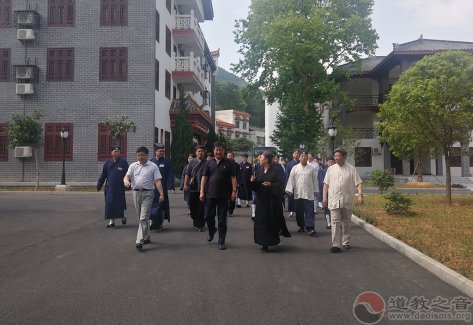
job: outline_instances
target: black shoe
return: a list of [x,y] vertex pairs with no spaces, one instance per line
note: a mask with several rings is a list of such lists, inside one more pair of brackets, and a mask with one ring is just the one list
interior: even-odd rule
[[335,246],[331,248],[330,247],[330,252],[333,253],[337,253],[341,252],[341,249],[339,247],[335,247]]
[[197,227],[197,230],[200,232],[204,232],[205,231],[204,227]]
[[157,229],[156,225],[152,224],[149,229],[152,230],[156,230]]
[[342,246],[346,249],[350,249],[352,247],[348,244],[346,244]]
[[297,231],[299,233],[305,232],[304,231],[304,227],[300,227]]
[[327,225],[326,227],[327,229],[331,229],[331,225]]
[[141,250],[143,248],[143,244],[141,243],[137,243],[136,245],[136,249]]
[[225,244],[219,244],[218,246],[219,250],[225,250],[226,248]]
[[247,204],[246,207],[249,208],[251,206]]
[[122,222],[123,225],[127,224],[127,218],[122,218],[121,222]]
[[255,217],[250,217],[250,219],[254,222]]
[[111,223],[113,224],[109,224],[105,227],[107,228],[110,228],[115,227],[115,223]]
[[310,236],[314,236],[318,233],[314,230],[312,229],[308,231],[308,235]]
[[158,224],[155,228],[155,230],[160,231],[164,230],[163,226],[161,225],[158,226]]
[[150,239],[147,239],[143,240],[143,245],[149,244],[151,241]]
[[269,248],[266,246],[262,246],[259,251],[261,253],[265,253],[269,251]]
[[240,208],[241,208],[241,204],[240,206],[239,204],[235,207]]
[[234,213],[233,215],[233,211],[230,212],[230,210],[228,214],[229,217],[233,217]]
[[212,232],[210,229],[207,237],[207,241],[209,242],[213,241],[214,237],[215,234],[217,230],[215,228]]

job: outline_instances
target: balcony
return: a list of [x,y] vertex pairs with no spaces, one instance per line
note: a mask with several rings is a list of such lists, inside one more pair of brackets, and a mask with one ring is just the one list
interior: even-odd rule
[[202,22],[205,20],[212,20],[214,15],[213,11],[212,0],[174,0],[175,4],[179,9],[179,13],[187,13],[193,10],[198,21]]
[[[186,102],[186,109],[188,112],[188,122],[192,127],[194,137],[198,140],[199,144],[205,143],[205,139],[206,139],[209,132],[210,128],[213,128],[213,120],[207,111],[203,110],[191,96],[188,96]],[[179,100],[173,100],[170,107],[171,127],[172,129],[175,125],[174,116],[179,114]]]
[[354,128],[352,129],[356,136],[361,139],[377,139],[378,135],[379,137],[379,133],[378,129],[372,128]]
[[379,111],[378,107],[379,103],[379,96],[377,95],[349,95],[349,99],[353,101],[354,105],[353,107],[348,110],[351,111],[364,111],[377,112]]
[[204,71],[201,65],[200,58],[194,56],[193,52],[191,52],[189,57],[175,57],[175,69],[172,73],[172,77],[175,82],[183,85],[184,90],[191,91],[205,91],[204,83],[205,77]]
[[197,19],[194,16],[194,11],[191,11],[191,15],[176,15],[175,22],[175,27],[172,31],[173,38],[177,44],[184,47],[189,52],[193,52],[198,53],[198,56],[204,56],[205,39]]

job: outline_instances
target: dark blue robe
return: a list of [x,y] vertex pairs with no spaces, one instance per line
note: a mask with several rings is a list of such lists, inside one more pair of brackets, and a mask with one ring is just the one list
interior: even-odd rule
[[253,173],[253,169],[251,164],[247,162],[246,163],[242,162],[239,166],[240,171],[238,183],[239,184],[238,191],[238,198],[242,200],[252,200],[251,177]]
[[[285,172],[286,174],[286,185],[289,178],[292,168],[298,164],[299,164],[299,160],[294,159],[287,164]],[[293,212],[295,212],[295,203],[294,196],[290,195],[292,196],[288,196],[288,211]]]
[[115,162],[113,158],[106,161],[96,186],[98,192],[105,183],[105,188],[104,192],[105,200],[105,219],[124,218],[124,211],[126,208],[125,187],[123,181],[128,169],[128,162],[120,156]]
[[[158,159],[154,158],[150,160],[156,164],[159,168],[162,178],[161,182],[162,184],[164,196],[164,202],[160,204],[159,199],[160,195],[156,188],[155,192],[153,204],[155,205],[159,205],[158,214],[161,213],[163,214],[163,219],[170,221],[170,212],[169,203],[168,190],[174,190],[174,178],[172,164],[172,160],[166,157],[162,157]],[[156,218],[156,214],[151,214],[150,217],[154,222]]]

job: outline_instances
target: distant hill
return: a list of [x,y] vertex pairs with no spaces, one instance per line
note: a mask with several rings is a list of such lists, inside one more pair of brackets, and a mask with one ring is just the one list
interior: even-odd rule
[[247,85],[245,81],[234,74],[225,70],[224,68],[219,67],[217,71],[216,77],[216,81],[221,82],[226,82],[235,84],[241,87],[243,87]]

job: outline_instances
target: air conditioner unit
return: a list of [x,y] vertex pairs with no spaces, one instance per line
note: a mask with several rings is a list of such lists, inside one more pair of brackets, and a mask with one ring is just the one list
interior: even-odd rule
[[14,155],[16,158],[20,158],[31,157],[32,155],[32,147],[15,147],[14,150]]
[[20,40],[33,40],[35,39],[34,30],[32,29],[18,29],[17,34],[17,39]]
[[34,91],[33,84],[16,84],[16,94],[21,95],[35,94],[34,93]]
[[34,17],[33,13],[27,12],[23,12],[18,14],[17,19],[18,24],[27,25],[34,25]]
[[16,69],[16,79],[29,79],[33,78],[33,71],[32,67],[22,66],[17,66]]
[[372,150],[372,155],[381,155],[381,149],[377,147],[373,147]]

